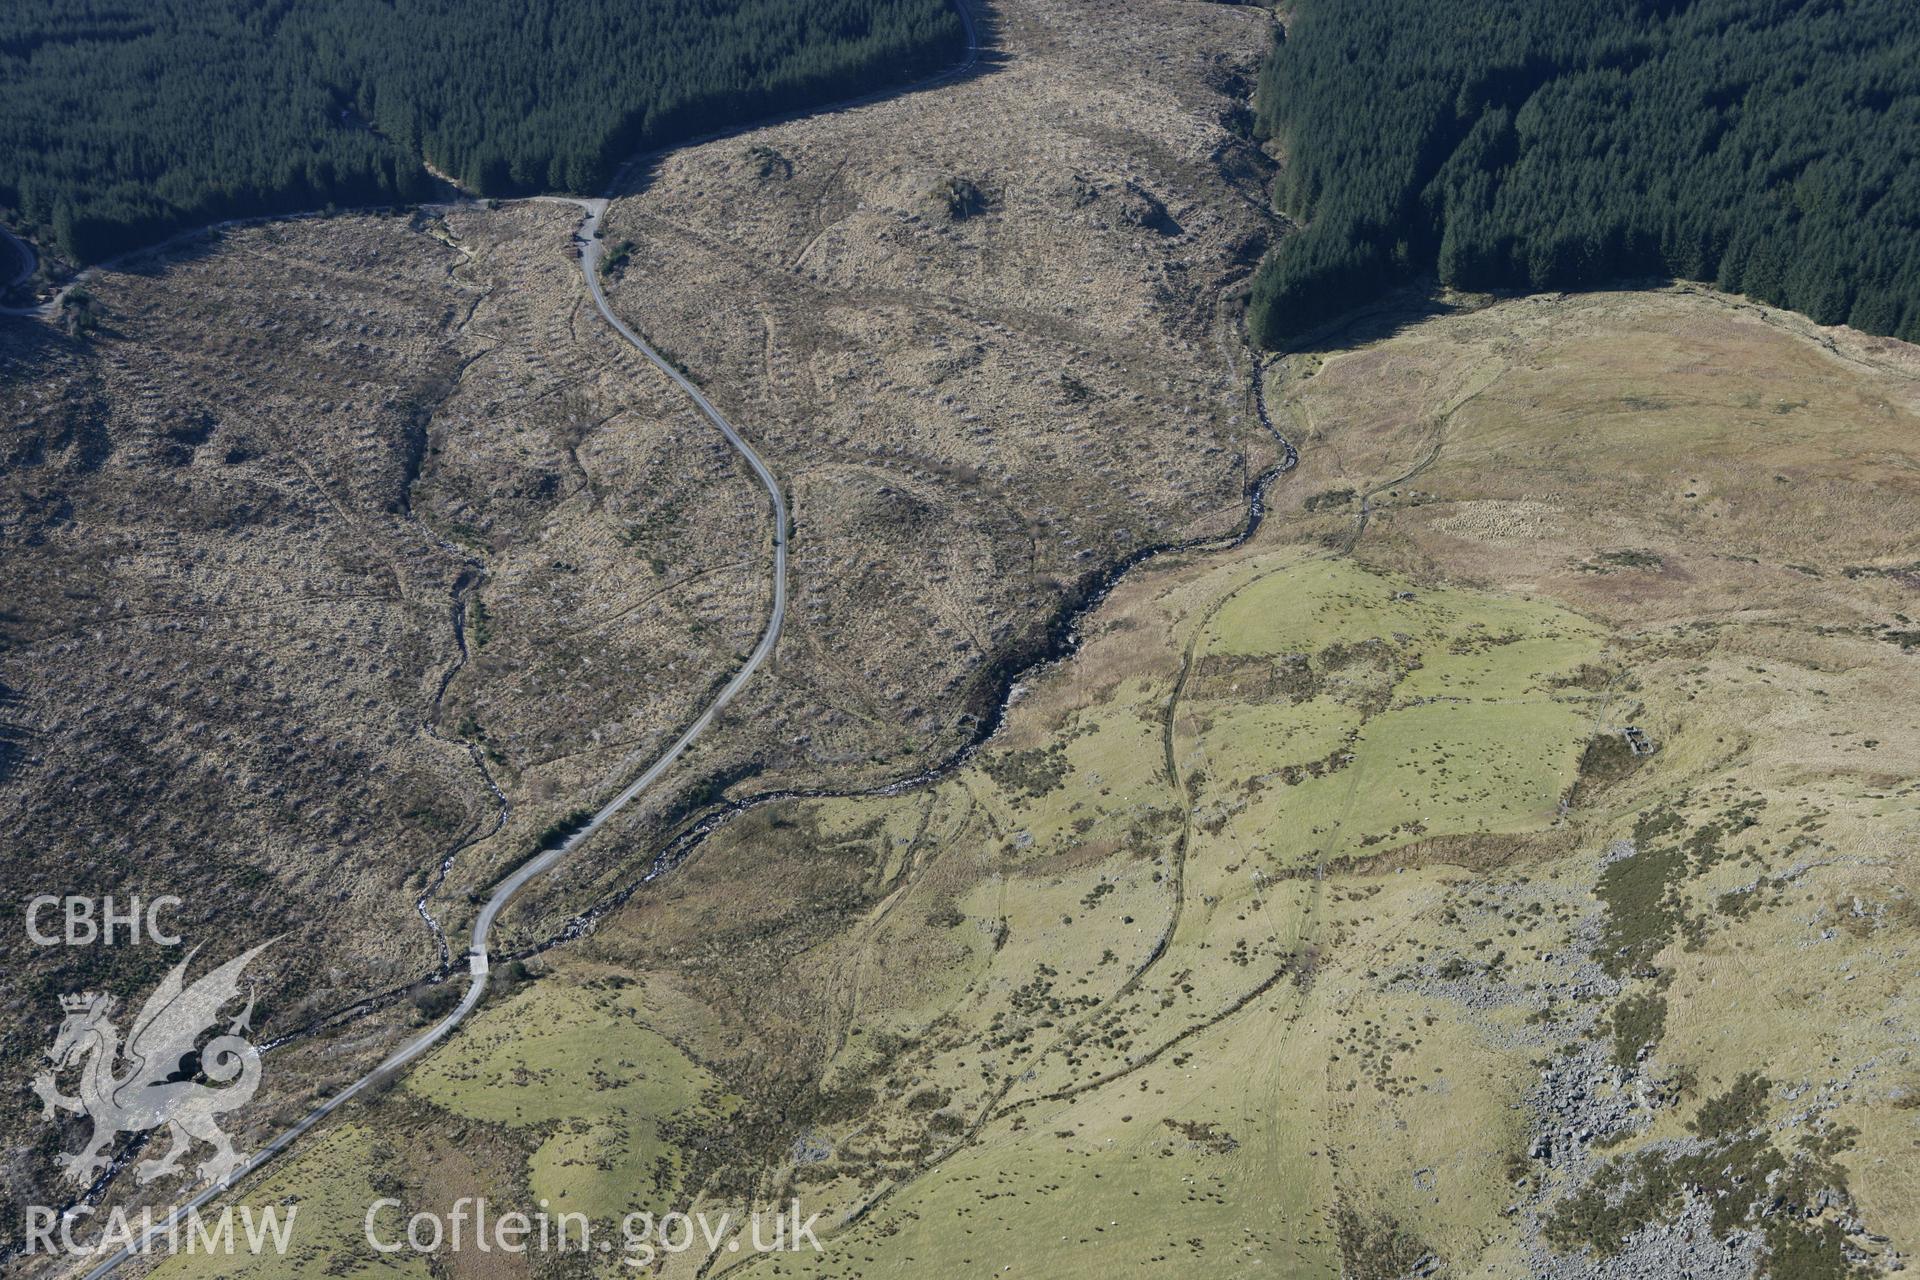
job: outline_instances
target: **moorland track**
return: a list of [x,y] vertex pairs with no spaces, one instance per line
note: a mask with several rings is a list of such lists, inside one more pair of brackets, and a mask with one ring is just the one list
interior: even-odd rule
[[[817,798],[867,798],[903,794],[949,777],[967,764],[994,735],[1010,707],[1012,690],[1036,670],[1066,661],[1078,651],[1084,637],[1081,626],[1136,567],[1174,554],[1227,552],[1247,544],[1265,523],[1267,490],[1299,464],[1299,453],[1291,439],[1274,426],[1265,399],[1263,361],[1252,361],[1250,390],[1260,422],[1272,433],[1280,450],[1279,460],[1249,485],[1245,521],[1237,532],[1145,547],[1113,565],[1063,613],[1044,653],[1004,681],[994,712],[982,720],[976,738],[954,755],[921,775],[857,791],[780,791],[740,800],[692,825],[657,858],[647,880],[684,861],[696,845],[726,821],[750,809],[783,800]],[[990,1123],[1035,1104],[1067,1100],[1125,1077],[1161,1058],[1168,1050],[1240,1012],[1283,980],[1299,976],[1297,957],[1290,957],[1277,971],[1222,1009],[1143,1055],[1129,1066],[1057,1092],[1008,1101],[1020,1078],[1007,1074],[983,1099],[968,1126],[948,1145],[924,1158],[906,1178],[892,1181],[853,1208],[831,1229],[835,1234],[864,1220],[894,1196],[974,1144]],[[1083,1027],[1139,986],[1170,946],[1185,904],[1184,859],[1189,833],[1182,834],[1169,921],[1148,957],[1113,995],[1072,1025]],[[1213,612],[1211,608],[1196,626],[1166,711],[1162,737],[1166,775],[1177,797],[1186,791],[1175,762],[1172,725],[1200,635]],[[709,1254],[697,1273],[699,1280],[718,1280],[754,1268],[766,1255],[750,1255],[726,1261],[718,1252]],[[622,890],[572,923],[554,942],[574,936],[589,922],[626,900],[638,885]],[[1316,877],[1315,900],[1323,894],[1324,866]],[[1044,1052],[1051,1054],[1073,1033],[1071,1028]]]

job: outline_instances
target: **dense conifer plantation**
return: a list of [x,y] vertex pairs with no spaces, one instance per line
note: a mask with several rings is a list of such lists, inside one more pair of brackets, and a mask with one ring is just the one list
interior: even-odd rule
[[783,110],[817,104],[933,70],[958,54],[963,30],[949,0],[7,0],[0,8],[0,201],[16,226],[54,241],[66,256],[88,262],[187,226],[238,215],[419,198],[431,189],[422,159],[484,194],[598,190],[625,154]]
[[1648,274],[1703,280],[1832,322],[1920,341],[1920,6],[1909,0],[1304,0],[1262,75],[1257,118],[1288,157],[1279,199],[1306,227],[1278,247],[1256,276],[1251,318],[1262,341],[1277,345],[1399,283],[1428,272],[1459,288],[1575,289]]

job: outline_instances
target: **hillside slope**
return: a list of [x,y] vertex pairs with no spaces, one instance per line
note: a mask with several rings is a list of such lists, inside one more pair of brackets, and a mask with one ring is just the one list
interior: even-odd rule
[[[1910,849],[1920,833],[1920,726],[1911,710],[1919,373],[1913,354],[1703,295],[1626,293],[1499,305],[1276,369],[1271,391],[1304,449],[1264,534],[1232,553],[1165,558],[1135,571],[1087,623],[1085,648],[1032,680],[995,743],[965,770],[898,794],[773,802],[719,829],[676,874],[649,886],[380,1104],[377,1177],[414,1188],[407,1208],[445,1216],[455,1193],[551,1203],[608,1223],[627,1211],[820,1211],[822,1251],[766,1256],[701,1247],[667,1259],[666,1276],[1191,1275],[1580,1277],[1681,1274],[1833,1280],[1891,1271],[1915,1245],[1914,1011],[1904,977],[1920,926]],[[344,1130],[254,1194],[326,1205],[363,1172]],[[361,1274],[357,1217],[320,1210],[305,1247]],[[448,1131],[466,1135],[457,1178],[441,1178]]]

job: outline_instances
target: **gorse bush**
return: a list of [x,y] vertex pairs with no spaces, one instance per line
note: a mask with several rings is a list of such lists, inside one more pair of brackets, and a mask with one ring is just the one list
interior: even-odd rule
[[1256,335],[1274,346],[1420,274],[1463,289],[1577,289],[1644,274],[1703,280],[1802,312],[1817,320],[1920,340],[1920,33],[1920,7],[1898,0],[1374,0],[1304,0],[1284,41],[1277,44],[1261,76],[1256,123],[1287,155],[1278,196],[1306,228],[1277,247],[1258,272],[1251,304]]
[[638,149],[926,74],[957,55],[964,31],[948,0],[426,0],[10,0],[0,8],[0,205],[71,258],[87,262],[193,225],[234,216],[424,198],[433,189],[423,161],[485,195],[599,191],[620,159]]

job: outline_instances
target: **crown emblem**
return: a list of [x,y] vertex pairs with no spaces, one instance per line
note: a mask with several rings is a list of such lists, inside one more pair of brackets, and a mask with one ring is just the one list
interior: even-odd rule
[[98,998],[93,992],[64,995],[60,997],[61,1004],[64,1010],[71,1013],[82,1013],[90,1010]]

